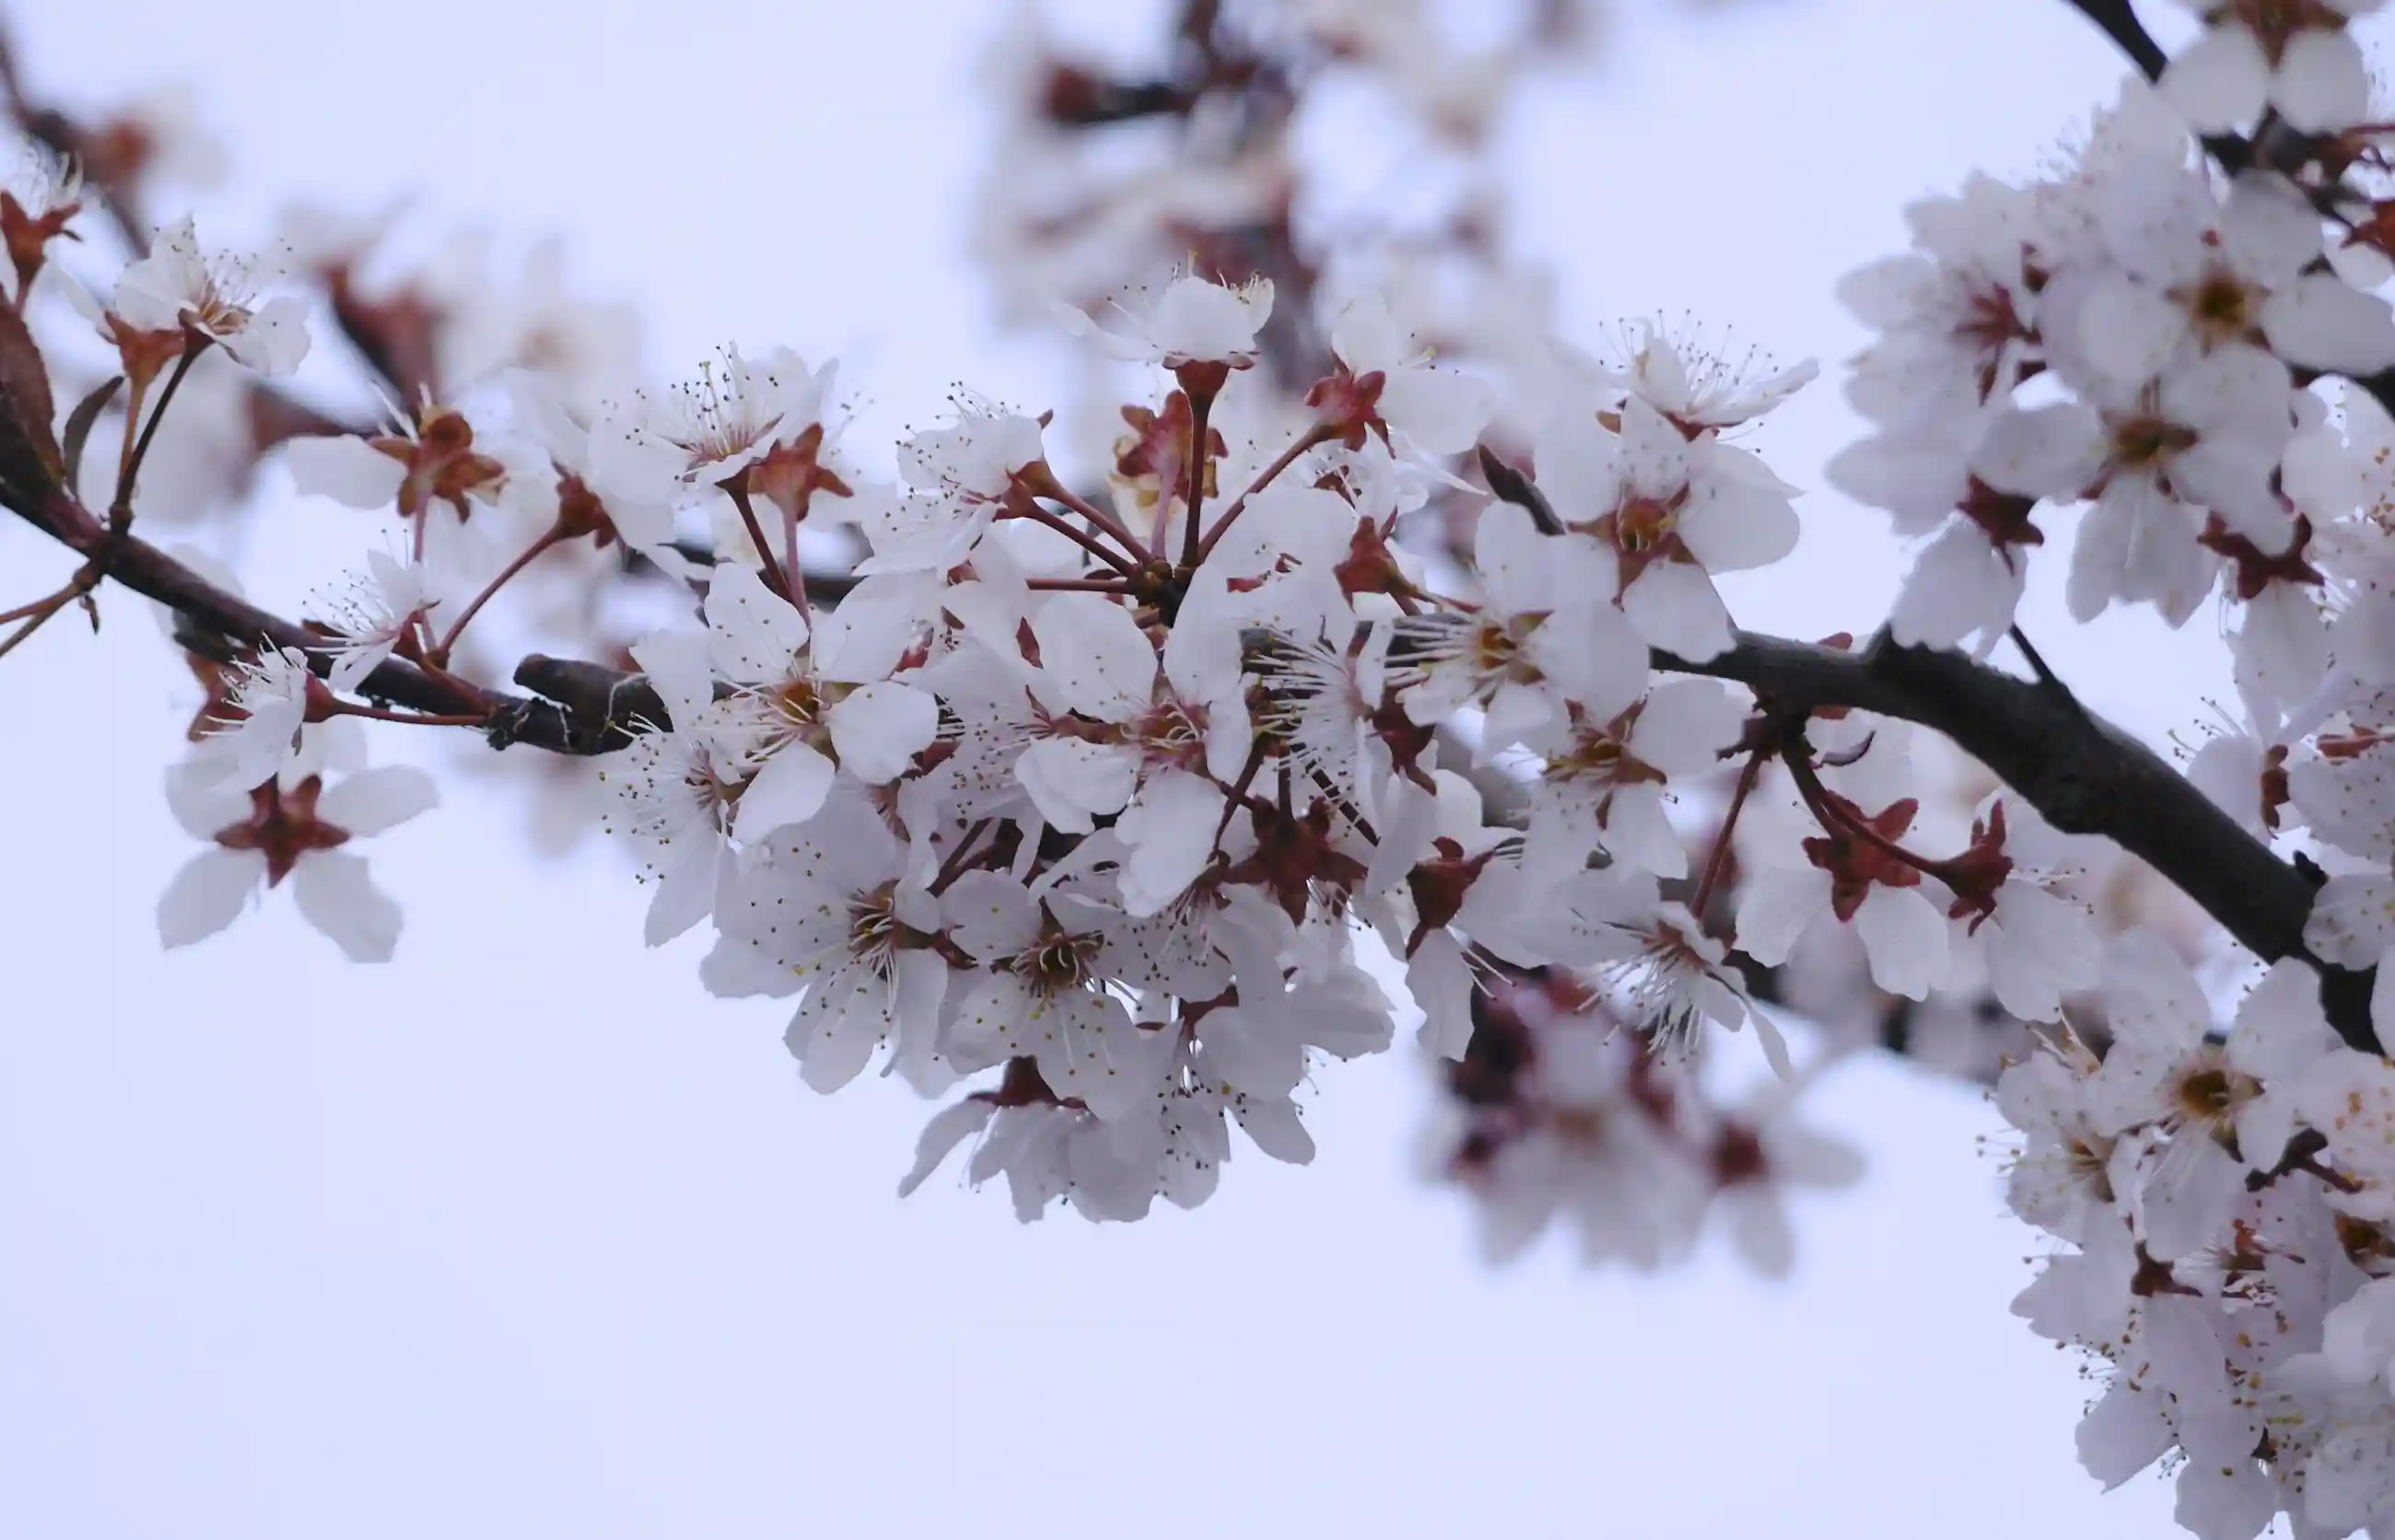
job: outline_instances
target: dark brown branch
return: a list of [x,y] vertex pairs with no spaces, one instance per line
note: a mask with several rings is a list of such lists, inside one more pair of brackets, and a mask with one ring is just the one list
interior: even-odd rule
[[[2140,21],[2130,0],[2068,0],[2069,4],[2107,34],[2149,81],[2159,81],[2169,59]],[[2202,142],[2209,154],[2231,176],[2256,163],[2256,144],[2240,135],[2203,136]],[[2302,135],[2266,135],[2267,164],[2286,168],[2300,162]]]
[[[1859,654],[1742,633],[1732,651],[1700,665],[1658,654],[1658,668],[1736,680],[1793,713],[1836,706],[1866,710],[1936,730],[1987,767],[2060,831],[2108,837],[2154,868],[2262,960],[2309,955],[2301,939],[2315,890],[2312,880],[2246,831],[2158,755],[2063,694],[1947,652],[1877,642]],[[2348,1042],[2376,1051],[2367,1007],[2373,973],[2321,967],[2332,1021]]]
[[2129,0],[2068,0],[2071,5],[2108,35],[2149,80],[2158,80],[2167,62],[2167,56],[2138,20]]

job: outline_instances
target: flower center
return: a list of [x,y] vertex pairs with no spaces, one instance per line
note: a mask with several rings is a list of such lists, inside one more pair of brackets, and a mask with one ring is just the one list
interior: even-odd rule
[[1091,976],[1090,963],[1100,942],[1093,935],[1070,935],[1052,931],[1024,956],[1020,968],[1041,993],[1053,994],[1082,986]]
[[1502,623],[1486,619],[1474,628],[1469,652],[1476,673],[1482,678],[1528,684],[1536,682],[1543,677],[1526,654],[1525,644],[1544,616],[1526,613]]
[[1627,502],[1617,513],[1614,531],[1615,545],[1625,556],[1648,556],[1660,551],[1676,528],[1676,509],[1663,501],[1639,497]]
[[2255,294],[2244,283],[2226,270],[2215,268],[2181,300],[2207,345],[2216,345],[2240,339],[2255,328]]
[[2258,1095],[2262,1086],[2253,1078],[2216,1061],[2208,1062],[2181,1075],[2173,1086],[2175,1102],[2185,1122],[2209,1129],[2224,1127],[2239,1107]]
[[2172,456],[2194,446],[2199,437],[2193,430],[2155,416],[2143,416],[2124,421],[2114,428],[2112,458],[2119,467],[2133,470],[2152,468]]
[[856,957],[868,960],[884,960],[894,950],[900,928],[894,914],[894,880],[854,898],[850,904],[850,952]]

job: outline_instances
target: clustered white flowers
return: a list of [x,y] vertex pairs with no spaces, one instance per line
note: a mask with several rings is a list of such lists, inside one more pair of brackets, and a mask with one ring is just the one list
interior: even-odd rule
[[[2395,1528],[2395,312],[2375,290],[2395,270],[2395,161],[2349,22],[2365,0],[2193,0],[2201,36],[2103,115],[2059,170],[2016,185],[1979,175],[1908,210],[1915,248],[1850,275],[1841,296],[1874,336],[1843,382],[1869,432],[1827,474],[1917,546],[1877,649],[2018,650],[2045,691],[2067,693],[2014,624],[2033,559],[2058,562],[2073,617],[2145,605],[2174,628],[2216,614],[2235,668],[2234,717],[2189,756],[2188,781],[2316,889],[2297,954],[2254,959],[2149,901],[2160,879],[1897,720],[1774,691],[1718,580],[1781,561],[1799,541],[1798,493],[1754,449],[1760,422],[1814,376],[1643,320],[1594,357],[1564,345],[1485,241],[1487,200],[1460,197],[1442,235],[1480,296],[1458,311],[1395,255],[1365,283],[1293,287],[1205,256],[1152,281],[1166,244],[1290,249],[1291,148],[1262,130],[1128,183],[1079,157],[1073,125],[1173,114],[1259,78],[1240,55],[1127,94],[1037,47],[1011,60],[1029,175],[994,232],[1091,356],[1112,443],[968,393],[885,459],[853,430],[832,362],[734,347],[661,393],[541,362],[615,358],[612,324],[542,294],[519,327],[458,274],[381,291],[359,275],[371,237],[305,220],[303,262],[258,262],[202,245],[190,218],[159,231],[96,292],[59,260],[88,192],[72,163],[38,152],[0,194],[9,323],[60,296],[110,360],[75,432],[117,411],[113,473],[0,465],[17,482],[57,477],[86,551],[131,539],[165,467],[276,457],[296,490],[377,515],[384,537],[308,625],[276,622],[193,559],[238,623],[193,655],[208,694],[167,802],[201,849],[158,904],[166,945],[217,933],[275,886],[353,959],[390,958],[401,917],[351,846],[435,806],[425,770],[364,765],[359,718],[519,738],[536,718],[479,683],[502,589],[534,639],[564,631],[623,653],[591,734],[611,827],[640,860],[651,946],[704,929],[707,991],[782,1001],[800,1078],[829,1094],[878,1065],[941,1105],[900,1191],[956,1163],[973,1186],[1003,1178],[1018,1216],[1125,1220],[1207,1200],[1235,1152],[1306,1163],[1317,1075],[1412,1037],[1443,1075],[1428,1165],[1472,1194],[1492,1256],[1567,1225],[1589,1259],[1662,1266],[1716,1222],[1763,1271],[1791,1265],[1790,1193],[1853,1179],[1854,1152],[1800,1117],[1803,1094],[1848,1052],[1884,1041],[1985,1081],[2016,1132],[2011,1206],[2058,1244],[2016,1307],[2040,1335],[2086,1350],[2103,1387],[2078,1435],[2085,1466],[2111,1484],[2163,1461],[2188,1527],[2212,1540]],[[1524,46],[1438,67],[1419,8],[1308,3],[1215,40],[1376,71],[1447,149],[1475,156]],[[405,402],[380,431],[351,429],[280,392],[310,347],[300,268]],[[1768,1067],[1729,1099],[1713,1055],[1734,1033]],[[10,614],[24,633],[92,589],[83,578]],[[176,448],[169,411],[241,449]]]

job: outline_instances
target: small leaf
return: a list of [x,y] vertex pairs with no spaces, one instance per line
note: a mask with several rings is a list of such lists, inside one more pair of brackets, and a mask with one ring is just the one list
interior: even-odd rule
[[81,463],[88,437],[97,421],[125,383],[121,375],[112,377],[83,399],[70,414],[65,426],[63,451],[66,483],[71,491],[79,490]]

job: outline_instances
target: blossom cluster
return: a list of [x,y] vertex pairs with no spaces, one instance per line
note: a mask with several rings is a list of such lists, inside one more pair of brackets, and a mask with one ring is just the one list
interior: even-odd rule
[[[1986,652],[2011,631],[2030,562],[2076,505],[2064,593],[2081,621],[2119,604],[2148,605],[2173,627],[2216,607],[2233,665],[2239,718],[2195,753],[2189,775],[2251,835],[2306,862],[2318,888],[2299,955],[2277,959],[2223,1019],[2180,948],[2134,928],[2052,981],[2057,996],[2004,1003],[2041,1029],[2035,1050],[2002,1074],[1997,1105],[2023,1139],[2009,1178],[2014,1210],[2070,1248],[2049,1257],[2016,1309],[2039,1334],[2088,1351],[2104,1387],[2079,1432],[2083,1462],[2110,1484],[2166,1457],[2176,1465],[2180,1521],[2202,1535],[2245,1540],[2285,1512],[2300,1533],[2340,1534],[2395,1518],[2395,1420],[2386,1334],[2388,1084],[2386,988],[2358,1022],[2353,994],[2395,944],[2384,750],[2395,660],[2387,628],[2388,380],[2395,378],[2395,319],[2377,291],[2388,275],[2367,77],[2346,20],[2367,7],[2206,7],[2207,29],[2149,92],[2133,87],[2060,176],[2022,186],[1983,178],[1910,211],[1918,249],[1854,275],[1845,297],[1879,337],[1856,362],[1848,396],[1873,431],[1832,466],[1833,480],[1924,543],[1889,623],[1897,641]],[[2190,131],[2294,135],[2295,149],[2222,169]]]
[[[1914,249],[1853,273],[1841,296],[1874,336],[1842,383],[1867,432],[1826,473],[1914,550],[1881,634],[1800,651],[1991,657],[2006,639],[2094,738],[2109,742],[2016,625],[2032,563],[2051,543],[2074,619],[2142,605],[2173,628],[2216,614],[2238,704],[2184,767],[2259,861],[2313,895],[2307,923],[2243,954],[2150,869],[1899,720],[1770,685],[1720,584],[1796,546],[1798,493],[1755,450],[1765,418],[1814,378],[1642,320],[1594,352],[1565,344],[1500,241],[1479,171],[1510,82],[1551,36],[1473,56],[1444,49],[1421,6],[1248,6],[1157,81],[1113,81],[1018,36],[1001,72],[1025,151],[985,220],[1013,296],[1081,343],[1090,410],[1059,419],[958,391],[944,420],[884,447],[858,442],[831,362],[732,347],[670,389],[632,390],[616,314],[562,298],[545,256],[515,292],[482,280],[475,252],[404,281],[374,271],[381,228],[300,210],[263,260],[207,244],[192,218],[133,236],[134,172],[33,151],[1,193],[1,493],[92,559],[60,591],[11,611],[0,653],[96,587],[107,557],[245,492],[260,467],[376,520],[354,570],[297,625],[274,620],[200,553],[152,553],[206,697],[166,796],[201,847],[157,907],[166,945],[217,933],[275,886],[353,959],[390,958],[402,922],[354,845],[436,805],[424,770],[364,764],[364,724],[474,730],[504,747],[534,719],[483,679],[536,645],[608,657],[602,700],[543,788],[589,787],[647,883],[650,945],[705,930],[704,989],[783,1001],[799,1078],[828,1094],[879,1066],[941,1105],[901,1191],[956,1162],[973,1186],[1003,1178],[1018,1216],[1125,1220],[1208,1199],[1235,1152],[1311,1160],[1303,1104],[1330,1063],[1390,1052],[1406,1026],[1440,1073],[1427,1165],[1472,1196],[1493,1257],[1568,1226],[1589,1260],[1666,1265],[1716,1222],[1763,1271],[1791,1265],[1790,1195],[1854,1179],[1854,1152],[1801,1116],[1803,1094],[1846,1054],[1885,1044],[1986,1083],[2018,1135],[2010,1204],[2058,1244],[2017,1308],[2039,1335],[2084,1349],[2103,1387],[2079,1433],[2084,1464],[2110,1483],[2164,1461],[2194,1532],[2246,1540],[2283,1512],[2304,1535],[2395,1525],[2395,163],[2349,24],[2364,0],[2201,4],[2198,39],[2107,112],[2048,176],[1969,181],[1908,210]],[[1464,170],[1434,230],[1335,264],[1298,229],[1293,99],[1332,68],[1368,72]],[[292,388],[319,321],[310,294],[403,404],[370,424]],[[1155,165],[1127,178],[1082,135],[1158,118],[1175,125]],[[76,249],[98,186],[131,238],[113,275]],[[36,426],[17,420],[29,359],[73,389]],[[1716,1072],[1734,1033],[1769,1071],[1734,1099]]]
[[[1421,358],[1371,299],[1330,319],[1337,366],[1292,414],[1264,395],[1251,367],[1274,291],[1184,275],[1135,307],[1067,320],[1096,347],[1158,370],[1162,401],[1129,410],[1103,505],[1072,491],[1050,465],[1041,422],[975,399],[900,446],[901,485],[826,470],[840,445],[815,414],[772,394],[798,367],[721,378],[713,435],[688,440],[683,461],[615,473],[706,507],[765,559],[721,561],[707,577],[702,629],[663,631],[634,647],[666,717],[609,773],[627,796],[617,825],[647,853],[652,942],[711,917],[718,938],[701,972],[717,993],[798,995],[787,1040],[812,1086],[845,1085],[879,1053],[922,1089],[1000,1071],[932,1121],[910,1187],[969,1137],[974,1179],[1003,1174],[1026,1218],[1060,1197],[1092,1218],[1136,1218],[1158,1197],[1189,1205],[1211,1192],[1235,1125],[1275,1159],[1311,1157],[1295,1097],[1315,1064],[1387,1049],[1394,1011],[1365,952],[1394,957],[1433,1051],[1456,1059],[1472,1040],[1475,981],[1500,968],[1568,967],[1604,975],[1665,1047],[1685,1048],[1706,1018],[1735,1028],[1747,1014],[1723,950],[1659,884],[1688,874],[1665,807],[1674,778],[1703,780],[1744,731],[1746,707],[1711,680],[1655,680],[1651,648],[1717,656],[1731,636],[1711,573],[1776,560],[1795,538],[1787,489],[1714,426],[1766,407],[1791,378],[1743,400],[1704,394],[1661,335],[1563,422],[1531,507],[1485,498],[1475,543],[1475,599],[1442,596],[1394,533],[1489,414],[1487,384]],[[825,518],[853,525],[872,550],[836,609],[819,612],[770,553]],[[1531,755],[1547,766],[1527,829],[1492,820],[1466,770]],[[641,444],[656,437],[646,415],[593,436]]]

